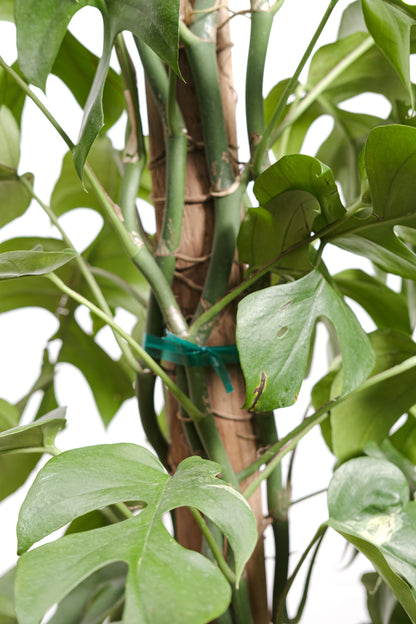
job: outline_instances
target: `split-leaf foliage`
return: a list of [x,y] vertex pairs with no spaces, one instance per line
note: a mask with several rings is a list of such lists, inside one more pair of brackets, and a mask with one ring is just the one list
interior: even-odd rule
[[[266,479],[269,510],[277,552],[269,620],[276,624],[291,621],[286,608],[288,549],[279,548],[282,525],[287,531],[290,482],[281,473],[280,460],[318,423],[336,468],[328,487],[328,518],[323,525],[338,532],[373,564],[375,570],[363,577],[373,624],[416,623],[416,344],[413,339],[416,322],[416,148],[415,87],[410,76],[410,56],[415,50],[416,9],[401,0],[361,0],[350,3],[342,15],[336,40],[321,47],[309,45],[307,79],[300,81],[303,60],[293,77],[285,77],[263,98],[261,78],[273,20],[284,20],[283,0],[252,0],[243,4],[252,27],[247,68],[247,131],[252,154],[236,176],[230,166],[212,37],[218,25],[218,3],[213,0],[180,3],[175,0],[0,0],[0,19],[16,23],[18,57],[14,64],[0,66],[0,227],[24,216],[32,200],[44,207],[60,236],[15,237],[0,244],[0,314],[35,305],[57,316],[60,350],[54,356],[45,348],[42,367],[31,388],[14,405],[0,397],[0,500],[8,497],[27,480],[41,457],[51,455],[37,474],[21,508],[17,528],[20,562],[0,579],[0,621],[5,624],[39,624],[48,612],[49,624],[223,623],[258,624],[248,610],[245,568],[261,531],[246,499]],[[160,314],[160,327],[197,344],[205,344],[222,311],[238,301],[236,342],[246,386],[245,413],[253,413],[259,432],[258,460],[235,474],[218,435],[210,406],[195,402],[195,374],[179,369],[176,382],[141,347],[147,314]],[[188,54],[198,97],[213,196],[218,206],[211,263],[199,306],[192,322],[182,317],[171,287],[183,211],[187,134],[175,95],[175,83],[182,80],[179,47]],[[54,390],[57,367],[63,361],[78,368],[87,381],[104,424],[108,425],[125,401],[138,392],[144,427],[155,454],[133,443],[90,446],[59,452],[59,433],[65,426],[65,407],[58,405]],[[134,67],[123,35],[133,33],[137,53],[160,107],[167,141],[168,214],[161,255],[154,260],[155,241],[143,231],[134,200],[153,201],[149,172]],[[48,205],[33,190],[33,174],[19,170],[22,111],[28,97],[34,99],[69,146]],[[157,415],[153,407],[153,376],[157,374],[182,407],[184,432],[198,437],[200,455],[186,458],[173,470],[167,459],[168,436],[164,411]],[[328,328],[328,367],[313,389],[309,414],[281,441],[277,435],[280,409],[295,404],[311,365],[318,323]],[[29,86],[44,88],[51,73],[60,78],[84,111],[78,138],[74,145]],[[100,232],[82,253],[76,252],[58,217],[81,207],[96,211],[102,220]],[[73,16],[87,6],[99,9],[103,22],[102,56],[98,59],[67,29]],[[205,537],[202,552],[191,551],[178,543],[175,509],[189,507]],[[346,101],[367,92],[379,94],[390,104],[387,116],[347,110]],[[313,155],[301,151],[310,126],[324,114],[333,120],[332,130]],[[327,248],[338,247],[366,259],[368,270],[351,266],[340,272],[333,269]],[[127,109],[126,150],[115,150],[107,133]],[[110,325],[122,350],[118,360],[97,343],[97,331]],[[113,316],[122,309],[136,318],[131,335],[118,326]],[[227,291],[236,248],[244,281]],[[374,330],[367,334],[350,305],[352,299],[370,318]],[[75,313],[85,305],[94,319],[91,333],[80,326]],[[35,392],[41,396],[39,408],[28,417],[28,405]],[[332,0],[320,24],[324,27],[338,1]],[[60,529],[62,534],[46,544],[36,544]],[[121,67],[109,68],[114,47]],[[319,548],[323,526],[312,541]],[[292,619],[299,622],[305,600]],[[299,41],[299,59],[308,43]],[[250,486],[242,479],[255,474]],[[254,181],[252,196],[246,189]]]

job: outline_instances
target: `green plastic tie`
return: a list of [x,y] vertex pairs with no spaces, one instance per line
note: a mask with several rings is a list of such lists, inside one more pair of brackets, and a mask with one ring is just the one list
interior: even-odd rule
[[167,361],[184,366],[212,366],[222,382],[227,393],[233,392],[233,387],[225,364],[239,363],[239,357],[237,349],[235,345],[222,346],[201,346],[179,337],[173,334],[167,330],[165,337],[159,337],[152,335],[144,334],[143,339],[143,346],[147,353],[154,358]]

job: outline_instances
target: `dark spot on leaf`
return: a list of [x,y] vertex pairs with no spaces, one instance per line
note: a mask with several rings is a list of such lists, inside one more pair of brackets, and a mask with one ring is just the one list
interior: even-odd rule
[[290,300],[290,301],[282,305],[279,309],[279,311],[283,311],[290,307],[294,302],[294,300]]
[[277,335],[278,338],[281,338],[285,336],[288,330],[288,327],[286,326],[283,327],[282,326]]
[[259,385],[255,388],[254,392],[255,396],[254,400],[252,404],[248,409],[248,411],[253,411],[260,398],[263,393],[266,386],[267,378],[267,374],[263,371],[261,371],[260,380]]

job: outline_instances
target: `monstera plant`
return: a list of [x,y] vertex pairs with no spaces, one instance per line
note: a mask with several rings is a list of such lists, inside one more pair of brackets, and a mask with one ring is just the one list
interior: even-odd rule
[[[416,344],[412,337],[416,323],[416,146],[415,85],[411,82],[410,61],[415,48],[416,7],[401,0],[360,0],[345,4],[335,40],[319,48],[319,38],[339,8],[337,0],[330,0],[310,41],[298,40],[298,67],[263,96],[264,69],[276,22],[296,37],[297,23],[286,23],[285,8],[295,0],[246,0],[236,8],[215,0],[0,0],[0,19],[15,23],[18,55],[13,64],[0,59],[0,226],[25,222],[26,210],[35,201],[54,225],[53,234],[6,237],[0,245],[0,313],[36,306],[55,316],[57,328],[43,352],[43,364],[31,389],[15,403],[0,398],[0,499],[5,499],[31,478],[17,523],[18,564],[0,579],[0,620],[2,624],[204,624],[258,624],[298,622],[304,613],[312,569],[326,534],[336,532],[367,559],[370,572],[362,578],[373,624],[416,623]],[[85,446],[81,438],[72,450],[59,450],[59,436],[66,423],[66,406],[59,404],[55,384],[60,363],[73,364],[85,377],[105,426],[132,396],[152,453],[130,434],[129,442]],[[312,429],[319,430],[333,458],[334,474],[327,482],[327,520],[315,527],[305,518],[309,547],[289,559],[292,468],[295,449]],[[20,167],[20,134],[28,100],[42,112],[68,148],[50,198],[37,195],[35,177]],[[231,60],[230,22],[249,19],[245,127],[250,155],[239,157]],[[310,394],[309,406],[282,437],[281,410],[296,403],[316,348],[317,325],[327,329],[326,366]],[[76,143],[40,94],[52,73],[83,111]],[[64,226],[67,212],[87,207],[103,221],[97,236],[80,252]],[[75,14],[82,20],[86,6],[100,11],[103,27],[102,53],[98,58],[68,29]],[[379,94],[389,104],[386,116],[351,111],[345,101],[364,93]],[[324,115],[334,123],[331,132],[311,155],[304,146],[309,128]],[[353,265],[338,273],[327,251],[338,248],[366,259],[366,271]],[[286,598],[301,568],[305,584],[296,611]],[[117,340],[119,356],[105,349],[96,336],[106,326]],[[108,135],[116,121],[125,126],[124,148],[116,150]],[[138,211],[138,201],[156,216],[156,234],[150,234]],[[121,309],[135,319],[131,332],[119,321]],[[89,310],[91,330],[80,323],[79,310]],[[41,396],[35,413],[28,417],[28,406],[33,395]],[[372,322],[370,334],[363,330],[360,307]],[[265,553],[264,531],[269,531],[275,546]],[[146,89],[137,88],[138,71],[144,71]],[[142,124],[145,100],[148,124]]]

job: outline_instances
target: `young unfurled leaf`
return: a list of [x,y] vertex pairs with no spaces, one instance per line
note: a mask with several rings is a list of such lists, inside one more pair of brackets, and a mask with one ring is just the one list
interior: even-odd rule
[[409,502],[409,490],[405,476],[396,466],[385,460],[366,457],[354,459],[344,464],[335,472],[328,489],[328,502],[329,516],[328,525],[340,533],[370,560],[406,611],[412,622],[416,623],[416,505],[414,501]]
[[364,381],[374,366],[374,355],[368,339],[354,315],[342,298],[318,271],[314,270],[304,277],[292,283],[271,287],[251,294],[244,298],[239,305],[237,319],[237,343],[247,388],[246,408],[264,411],[294,404],[305,374],[313,330],[318,320],[324,316],[332,323],[338,335],[343,361],[344,372],[342,394],[350,392]]
[[[216,476],[220,470],[220,465],[195,457],[188,458],[181,463],[173,477],[169,477],[158,460],[146,449],[130,444],[116,444],[77,449],[65,452],[49,461],[39,473],[22,506],[18,524],[19,552],[24,552],[33,544],[63,525],[92,510],[123,501],[142,501],[145,506],[137,515],[113,525],[66,536],[24,554],[19,562],[16,586],[16,608],[21,624],[36,624],[52,605],[63,600],[68,593],[97,570],[114,561],[124,561],[128,566],[123,624],[145,623],[201,624],[215,618],[225,610],[231,598],[230,586],[216,566],[199,554],[182,548],[169,534],[161,522],[163,514],[179,506],[195,507],[207,516],[221,529],[234,553],[236,574],[238,578],[257,541],[256,520],[244,498]],[[45,496],[49,504],[44,506]],[[39,565],[43,572],[40,578]]]

